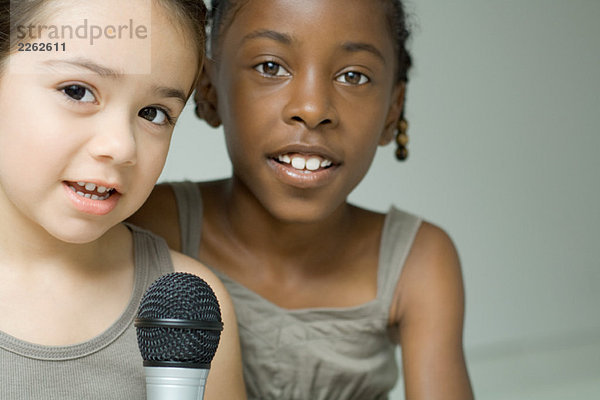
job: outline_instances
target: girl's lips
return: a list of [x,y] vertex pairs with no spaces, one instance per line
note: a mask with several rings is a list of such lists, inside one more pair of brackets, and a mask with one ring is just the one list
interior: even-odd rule
[[115,192],[115,189],[107,185],[96,184],[91,182],[77,181],[79,182],[66,182],[72,190],[81,196],[95,200],[106,200],[109,196]]
[[94,215],[105,215],[111,212],[116,206],[121,196],[121,194],[115,190],[102,186],[98,186],[81,182],[77,183],[64,181],[63,186],[68,197],[77,210],[83,213]]
[[298,169],[285,162],[281,162],[275,159],[271,158],[268,160],[268,164],[275,173],[277,179],[287,185],[302,189],[308,189],[321,187],[327,185],[333,178],[338,166],[334,165],[329,166],[326,168],[320,168],[314,171],[303,169]]
[[321,169],[325,169],[333,165],[332,161],[319,155],[312,154],[308,155],[293,153],[285,153],[287,154],[282,154],[277,157],[277,161],[284,164],[289,164],[295,169],[300,171],[304,170],[311,171],[316,171]]
[[276,159],[287,156],[291,158],[295,156],[303,158],[307,160],[311,158],[315,158],[325,162],[325,160],[334,165],[339,165],[342,161],[339,154],[328,146],[317,145],[315,144],[295,143],[279,147],[274,152],[267,155],[267,157]]

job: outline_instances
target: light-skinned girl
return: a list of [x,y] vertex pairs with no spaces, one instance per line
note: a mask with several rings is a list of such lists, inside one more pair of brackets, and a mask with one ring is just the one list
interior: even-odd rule
[[385,215],[350,204],[347,197],[369,170],[378,146],[388,144],[396,137],[399,158],[406,158],[406,135],[403,109],[410,57],[406,48],[408,33],[403,5],[399,0],[224,0],[212,2],[211,56],[197,88],[197,114],[213,126],[223,125],[227,148],[233,166],[233,177],[215,182],[160,184],[133,220],[163,235],[171,245],[212,267],[231,293],[238,316],[246,383],[250,399],[386,399],[399,377],[394,353],[398,344],[402,347],[403,375],[407,399],[471,399],[472,393],[463,354],[462,339],[464,308],[463,288],[459,259],[450,237],[437,226],[393,207]]
[[219,298],[225,326],[207,383],[206,399],[245,399],[235,317],[229,296],[216,276],[197,261],[169,250],[163,239],[122,221],[139,208],[151,191],[163,167],[174,125],[195,85],[204,54],[204,6],[201,2],[172,0],[101,0],[90,2],[67,0],[39,1],[0,1],[0,7],[0,230],[0,399],[145,399],[145,379],[132,321],[145,288],[162,274],[176,270],[197,274],[210,284]]

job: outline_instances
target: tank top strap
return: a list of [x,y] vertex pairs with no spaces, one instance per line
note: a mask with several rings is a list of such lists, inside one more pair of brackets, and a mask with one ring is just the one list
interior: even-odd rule
[[378,296],[383,305],[389,310],[393,299],[399,278],[405,262],[422,221],[419,217],[400,210],[392,206],[387,215],[384,224],[381,241],[379,258],[378,281]]
[[133,236],[136,270],[144,271],[148,276],[149,281],[145,281],[147,285],[163,274],[174,272],[174,269],[169,248],[165,240],[157,235],[147,230],[127,222],[123,222],[130,230]]
[[196,259],[198,257],[201,235],[202,220],[203,216],[202,204],[202,200],[199,188],[196,183],[189,181],[184,181],[180,182],[167,182],[173,189],[176,200],[178,210],[180,231],[181,249],[182,253]]

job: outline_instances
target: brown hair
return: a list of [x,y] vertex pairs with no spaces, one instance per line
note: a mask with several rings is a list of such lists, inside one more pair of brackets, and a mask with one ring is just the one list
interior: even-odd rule
[[[53,1],[45,0],[0,0],[0,69],[2,68],[7,58],[16,49],[19,38],[16,32],[18,27],[27,26],[41,22],[48,17]],[[206,16],[207,12],[205,4],[202,0],[153,0],[170,12],[172,18],[177,22],[176,27],[181,26],[192,34],[190,38],[194,43],[199,56],[200,63],[203,60],[206,36],[205,31]]]

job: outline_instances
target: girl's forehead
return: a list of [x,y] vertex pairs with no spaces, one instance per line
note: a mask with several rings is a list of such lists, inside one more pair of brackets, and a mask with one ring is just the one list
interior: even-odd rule
[[230,8],[225,15],[231,15],[234,20],[239,17],[249,10],[251,10],[254,17],[259,17],[256,12],[270,15],[275,14],[283,18],[284,22],[291,19],[300,20],[304,20],[307,16],[312,18],[316,15],[305,15],[308,14],[325,14],[330,18],[358,13],[366,17],[370,15],[382,15],[385,10],[384,3],[385,0],[304,0],[300,1],[296,0],[234,0],[229,2]]
[[16,30],[24,35],[23,44],[28,43],[33,50],[35,43],[58,43],[59,45],[39,51],[16,51],[7,60],[7,73],[41,75],[70,75],[80,77],[90,74],[108,78],[123,79],[143,85],[147,84],[182,87],[185,92],[189,91],[198,68],[199,56],[190,47],[188,40],[180,28],[175,25],[166,8],[158,7],[156,0],[128,0],[127,4],[118,7],[119,0],[104,0],[99,2],[82,2],[77,7],[51,12],[43,22],[38,22]]
[[[14,32],[18,43],[59,43],[58,50],[45,52],[36,51],[31,53],[32,60],[67,58],[71,59],[95,57],[101,59],[123,73],[140,74],[149,73],[151,64],[151,36],[153,27],[152,14],[152,0],[131,0],[123,4],[115,0],[74,2],[70,0],[60,0],[48,3],[34,22],[23,26],[17,26]],[[21,67],[27,67],[26,61]],[[32,62],[31,67],[36,67]]]
[[382,0],[244,0],[237,2],[229,14],[231,19],[226,22],[227,27],[224,31],[226,37],[232,31],[237,35],[252,35],[252,32],[266,31],[285,32],[297,38],[312,35],[325,39],[335,37],[347,37],[372,36],[381,41],[392,41],[391,33]]
[[[153,69],[160,60],[167,61],[170,56],[181,56],[170,54],[181,46],[188,47],[191,41],[175,22],[168,9],[160,6],[155,0],[129,0],[124,3],[118,0],[89,1],[73,3],[71,7],[63,7],[72,0],[62,0],[55,2],[50,2],[48,10],[42,10],[43,18],[15,29],[18,41],[24,43],[59,43],[52,51],[37,51],[29,53],[30,63],[23,57],[19,58],[20,63],[16,71],[36,73],[37,61],[61,59],[93,59],[124,75],[151,74]],[[12,57],[9,66],[15,63]],[[195,54],[192,50],[185,53]]]

